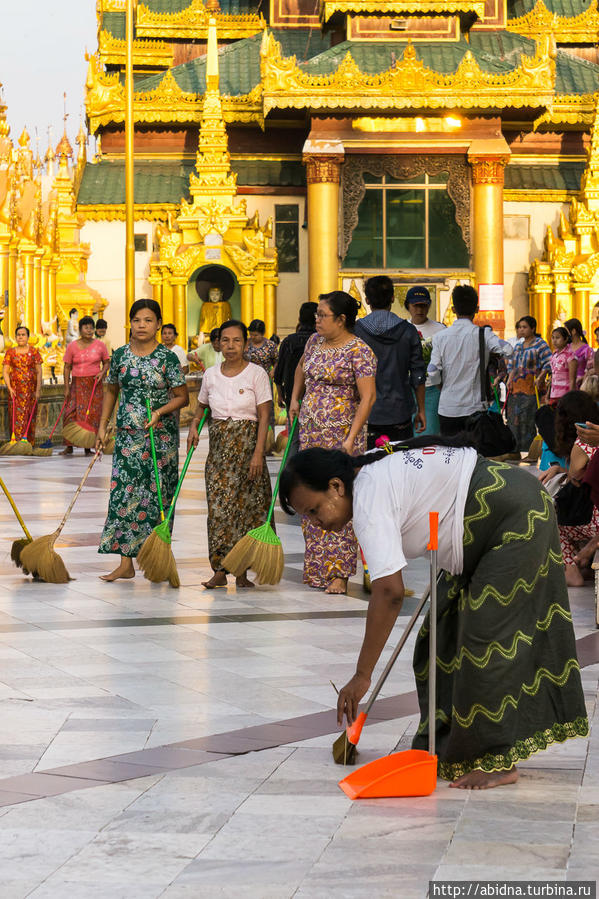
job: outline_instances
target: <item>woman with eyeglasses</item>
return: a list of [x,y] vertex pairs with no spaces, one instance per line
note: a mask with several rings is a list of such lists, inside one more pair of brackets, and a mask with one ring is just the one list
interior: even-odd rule
[[[340,449],[350,455],[363,453],[366,449],[366,424],[375,399],[376,357],[368,345],[353,334],[359,303],[350,295],[342,290],[320,295],[316,318],[316,334],[309,338],[303,355],[296,369],[293,391],[289,411],[290,421],[299,415],[299,434],[300,448],[321,447],[328,449]],[[303,515],[302,526],[305,541],[304,582],[329,594],[346,594],[348,578],[356,572],[357,542],[350,522],[338,533],[330,534]]]

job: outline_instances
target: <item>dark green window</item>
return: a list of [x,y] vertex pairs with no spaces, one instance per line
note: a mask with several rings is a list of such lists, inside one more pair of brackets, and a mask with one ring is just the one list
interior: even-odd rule
[[455,218],[455,206],[447,191],[447,172],[433,176],[423,175],[407,181],[400,181],[389,176],[378,178],[365,174],[364,179],[366,191],[358,210],[358,222],[344,261],[344,268],[377,269],[434,269],[465,268],[469,267],[469,253]]
[[275,204],[275,243],[278,253],[278,272],[299,272],[299,204]]
[[140,233],[136,233],[134,236],[134,252],[147,252],[148,244],[148,238],[146,234]]

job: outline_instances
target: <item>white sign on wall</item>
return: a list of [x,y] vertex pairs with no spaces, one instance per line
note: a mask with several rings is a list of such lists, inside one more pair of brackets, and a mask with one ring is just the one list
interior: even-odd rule
[[479,304],[480,311],[504,311],[504,284],[479,284],[478,288]]

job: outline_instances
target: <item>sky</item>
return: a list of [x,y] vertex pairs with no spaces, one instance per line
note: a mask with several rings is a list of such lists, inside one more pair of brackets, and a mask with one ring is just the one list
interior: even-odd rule
[[[35,154],[35,129],[37,128],[40,144],[40,156],[44,156],[48,143],[48,126],[52,126],[52,141],[55,148],[63,132],[63,93],[67,92],[67,133],[74,148],[84,101],[84,85],[87,66],[84,57],[86,48],[92,53],[97,47],[95,0],[0,0],[0,82],[3,86],[3,96],[12,139],[16,141],[26,125],[32,139],[32,148]],[[93,151],[94,143],[92,139],[88,150]]]

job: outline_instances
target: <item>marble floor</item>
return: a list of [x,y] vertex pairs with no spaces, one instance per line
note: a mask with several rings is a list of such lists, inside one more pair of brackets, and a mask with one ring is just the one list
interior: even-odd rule
[[[286,552],[286,570],[280,586],[244,591],[207,591],[200,585],[208,574],[203,468],[208,439],[202,438],[179,501],[173,546],[183,586],[178,591],[142,579],[108,585],[97,578],[114,560],[96,553],[106,508],[110,460],[97,463],[57,546],[74,580],[64,586],[34,583],[12,567],[8,551],[20,532],[9,506],[0,495],[0,898],[132,899],[222,897],[268,899],[350,897],[426,897],[430,880],[595,880],[599,869],[599,725],[588,740],[574,740],[539,754],[521,766],[521,780],[513,787],[470,793],[450,789],[442,780],[430,798],[350,801],[336,784],[348,770],[333,764],[335,684],[341,685],[353,671],[367,606],[359,573],[345,598],[325,596],[302,585],[303,541],[298,523],[277,512],[277,524]],[[54,531],[89,460],[79,453],[71,458],[0,458],[0,471],[35,537]],[[360,740],[361,763],[408,746],[417,721],[411,658],[413,636],[386,684],[375,716]],[[599,651],[591,587],[570,591],[589,713],[596,723]],[[416,595],[405,602],[393,643],[428,581],[425,559],[410,564],[406,582]]]

